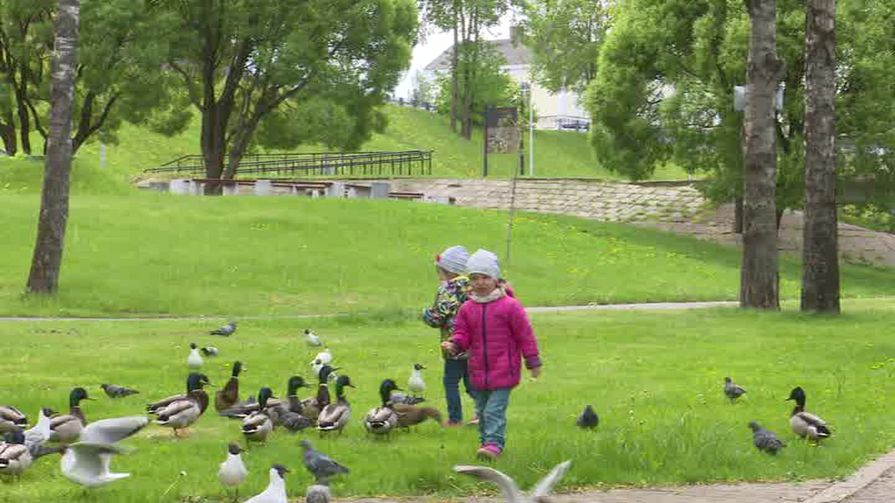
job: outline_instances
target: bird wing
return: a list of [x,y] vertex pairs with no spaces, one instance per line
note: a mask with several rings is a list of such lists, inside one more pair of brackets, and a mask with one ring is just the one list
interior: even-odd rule
[[826,422],[819,417],[813,414],[806,412],[800,412],[796,414],[803,420],[810,425],[815,426],[825,426]]
[[539,498],[547,496],[550,492],[555,484],[565,475],[571,464],[571,460],[568,460],[557,465],[543,478],[536,485],[531,494],[532,498]]
[[16,460],[20,457],[29,452],[29,450],[25,445],[19,444],[0,444],[0,459],[10,460],[11,461]]
[[498,486],[507,500],[514,501],[520,500],[522,496],[515,482],[511,478],[499,471],[488,467],[464,465],[458,465],[453,468],[455,472],[475,477],[492,483]]
[[178,400],[171,403],[162,409],[155,412],[156,415],[160,418],[164,417],[169,418],[196,406],[195,402],[188,398]]
[[99,420],[88,424],[81,433],[80,437],[80,441],[85,443],[108,444],[112,444],[122,440],[138,432],[149,423],[148,419],[144,416],[129,416]]
[[5,405],[7,406],[0,406],[0,418],[2,418],[12,422],[19,422],[25,420],[26,416],[20,410],[13,406]]

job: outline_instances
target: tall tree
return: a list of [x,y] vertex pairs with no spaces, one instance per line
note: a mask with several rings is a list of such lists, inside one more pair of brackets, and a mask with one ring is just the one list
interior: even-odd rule
[[751,21],[751,25],[747,71],[747,87],[748,99],[745,116],[743,261],[741,269],[740,306],[768,309],[779,309],[779,282],[775,193],[777,157],[775,130],[775,97],[783,66],[776,53],[776,0],[745,0]]
[[806,97],[805,134],[806,146],[805,169],[805,198],[801,310],[806,311],[839,312],[838,228],[837,223],[836,196],[835,110],[836,78],[835,0],[808,0],[806,12]]
[[50,135],[48,143],[36,242],[27,287],[28,292],[50,294],[57,290],[68,214],[69,188],[69,179],[71,164],[71,124],[77,56],[76,51],[79,33],[80,0],[59,0],[54,25],[55,40],[53,53],[50,122]]
[[[201,143],[207,179],[230,179],[235,175],[242,157],[252,145],[259,129],[272,131],[277,128],[265,127],[265,121],[279,122],[290,111],[319,122],[322,118],[303,115],[302,107],[311,103],[316,114],[351,119],[338,128],[349,133],[339,136],[337,144],[354,145],[370,134],[371,126],[382,127],[382,116],[376,111],[409,62],[411,43],[416,38],[417,12],[414,0],[251,0],[210,0],[183,2],[170,0],[167,5],[177,16],[177,38],[171,46],[167,65],[180,76],[194,106],[202,114]],[[220,194],[221,184],[213,182],[206,185],[206,194]]]

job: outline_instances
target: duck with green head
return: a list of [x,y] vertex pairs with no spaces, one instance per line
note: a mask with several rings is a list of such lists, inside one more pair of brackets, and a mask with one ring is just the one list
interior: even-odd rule
[[331,374],[340,368],[334,368],[327,365],[322,365],[318,374],[318,390],[316,396],[307,399],[301,402],[302,414],[306,417],[317,420],[320,412],[331,402],[331,398],[328,386],[328,382]]
[[800,437],[809,439],[815,441],[831,436],[831,432],[827,426],[826,422],[818,416],[805,411],[806,395],[803,389],[798,386],[792,390],[788,400],[794,400],[796,404],[792,411],[790,419],[790,425],[793,432]]
[[271,398],[276,398],[269,387],[262,387],[259,391],[258,398],[259,410],[254,412],[243,419],[242,430],[243,434],[248,442],[266,442],[268,436],[274,427],[273,422],[268,411],[268,403]]
[[309,387],[301,376],[291,376],[287,384],[288,392],[287,401],[268,406],[267,410],[275,426],[281,426],[290,432],[298,432],[315,424],[313,420],[301,414],[302,408],[302,403],[297,394],[298,389],[304,387]]
[[336,381],[336,401],[326,406],[320,413],[317,420],[318,430],[322,432],[335,431],[341,432],[350,419],[351,415],[351,407],[344,394],[346,387],[354,388],[349,376],[345,375],[340,375]]
[[205,411],[209,403],[209,398],[203,387],[210,384],[206,375],[192,372],[188,377],[187,384],[188,392],[186,396],[172,401],[163,407],[156,410],[157,419],[156,424],[173,428],[174,436],[179,436],[179,432],[191,426]]
[[365,429],[368,433],[379,434],[388,434],[398,426],[398,415],[393,406],[391,399],[392,392],[400,389],[393,379],[386,379],[381,383],[379,392],[381,401],[380,406],[370,410],[365,417],[364,422]]
[[54,415],[51,419],[50,429],[51,427],[50,440],[62,443],[69,443],[77,441],[83,428],[87,423],[86,418],[80,406],[80,402],[84,400],[93,400],[82,387],[77,387],[72,389],[69,395],[69,413],[62,415]]

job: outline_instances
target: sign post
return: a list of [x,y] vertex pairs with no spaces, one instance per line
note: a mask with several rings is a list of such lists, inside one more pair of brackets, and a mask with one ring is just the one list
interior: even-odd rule
[[488,177],[488,153],[511,153],[519,151],[521,136],[518,126],[518,110],[514,107],[488,107],[485,112],[483,176]]

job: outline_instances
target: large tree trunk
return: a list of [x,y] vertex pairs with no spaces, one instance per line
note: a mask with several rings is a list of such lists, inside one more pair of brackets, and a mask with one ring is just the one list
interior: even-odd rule
[[7,111],[0,119],[0,141],[2,141],[4,150],[8,155],[12,156],[16,154],[18,149],[17,143],[16,132],[14,121],[11,111]]
[[36,243],[27,289],[31,293],[54,293],[57,289],[68,211],[69,187],[69,177],[71,165],[71,123],[75,73],[77,61],[76,49],[79,35],[79,16],[80,0],[58,0],[56,18],[54,23],[55,41],[52,69],[50,131]]
[[840,312],[836,201],[835,191],[835,0],[808,0],[806,16],[806,100],[805,133],[806,143],[804,232],[801,307],[802,311]]
[[740,297],[740,306],[767,309],[779,309],[779,288],[775,190],[776,180],[776,159],[774,98],[782,65],[776,54],[776,0],[745,0],[751,21],[751,29],[747,73],[747,87],[749,94],[745,120],[746,145],[744,160],[744,223]]
[[458,109],[457,104],[459,97],[459,72],[458,68],[459,54],[458,24],[459,20],[458,10],[459,8],[458,1],[454,0],[452,5],[453,11],[453,42],[451,60],[451,76],[452,80],[451,91],[451,131],[457,133],[457,121]]
[[19,121],[19,129],[22,149],[25,154],[30,155],[32,154],[30,139],[30,122],[29,111],[27,105],[27,94],[26,85],[24,81],[25,76],[21,75],[22,82],[20,83],[14,81],[13,84],[17,107],[17,114]]
[[204,159],[206,184],[204,191],[205,195],[221,195],[222,187],[219,181],[223,173],[225,158],[225,126],[220,115],[218,104],[212,103],[210,107],[203,111],[201,135],[201,147]]

